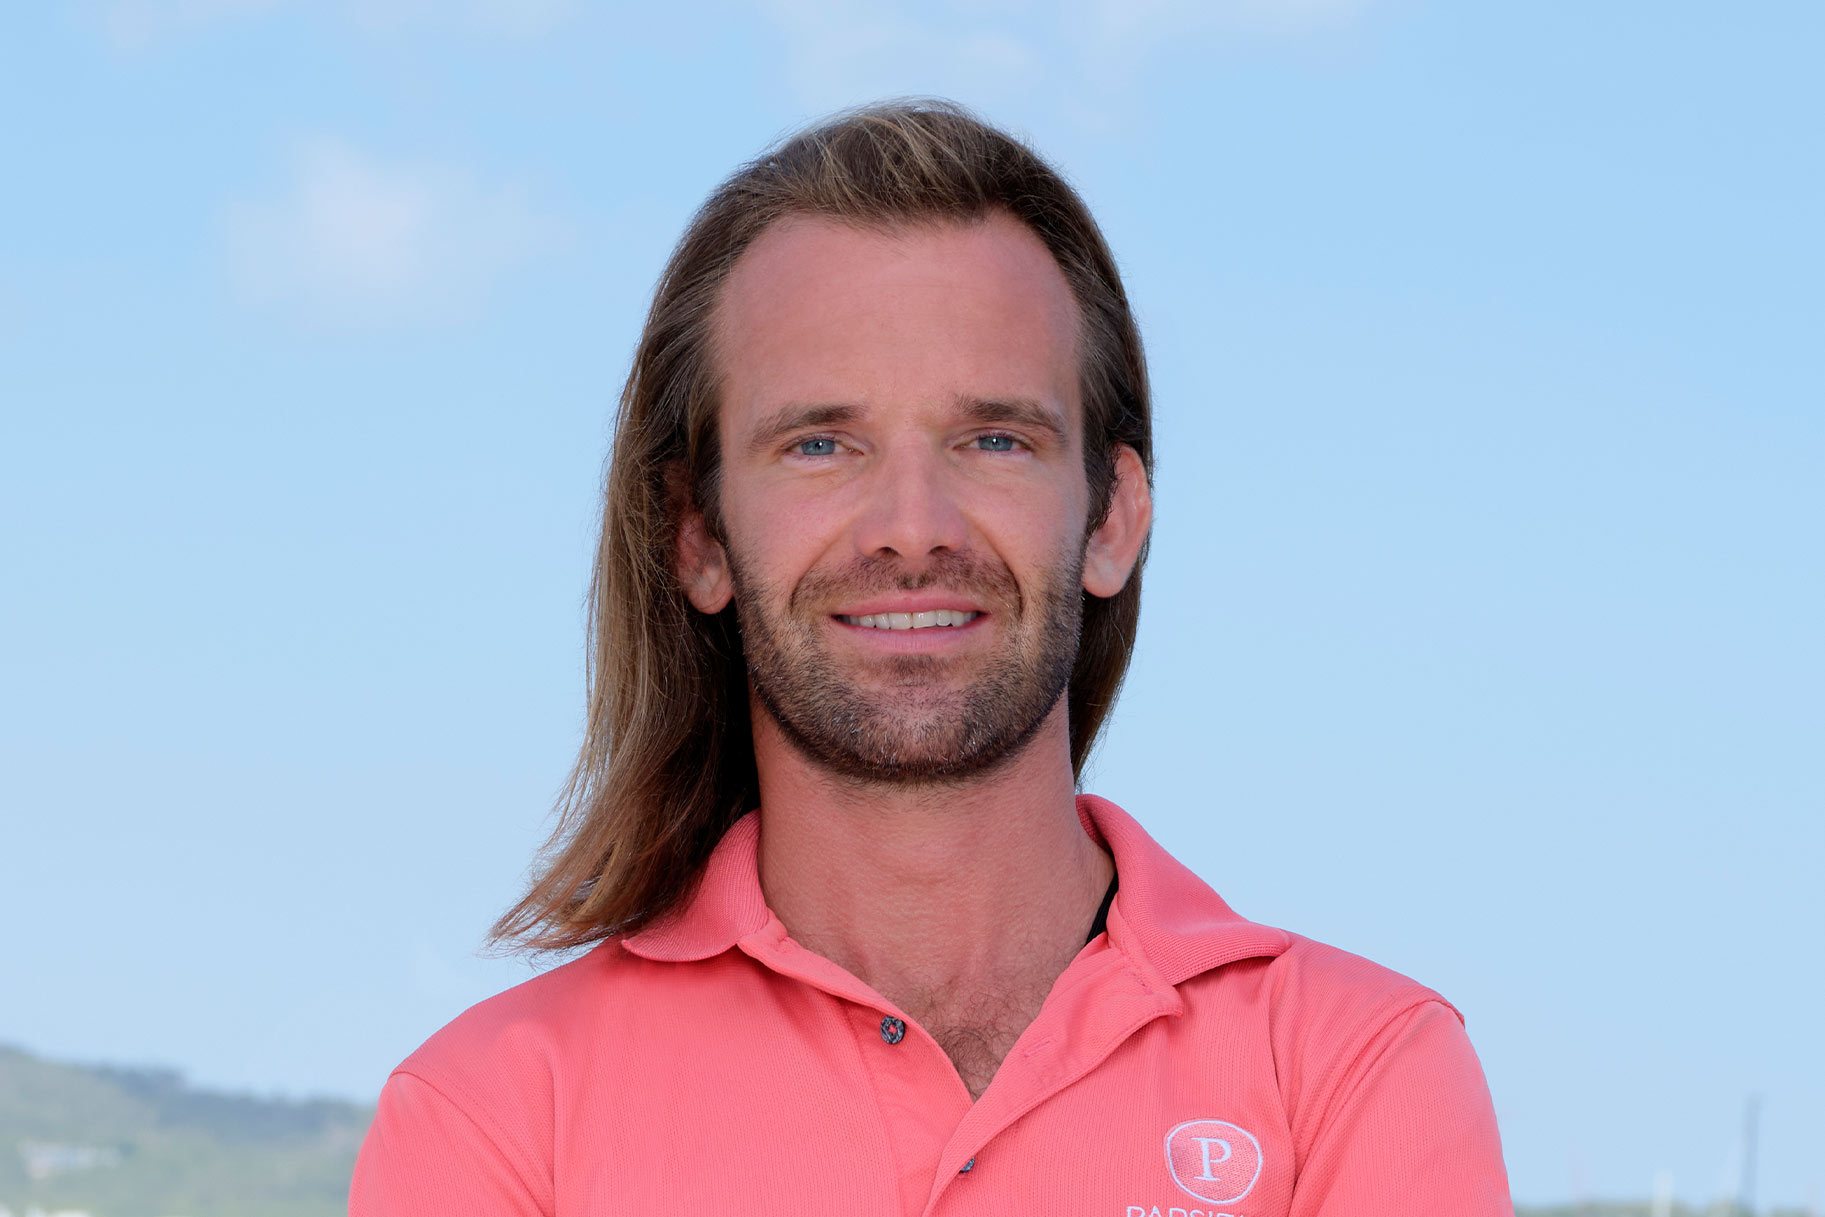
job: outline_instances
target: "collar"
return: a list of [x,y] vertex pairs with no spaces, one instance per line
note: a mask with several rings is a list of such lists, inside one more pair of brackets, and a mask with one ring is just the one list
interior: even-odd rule
[[[1108,800],[1080,794],[1075,805],[1085,832],[1113,856],[1120,887],[1109,915],[1110,944],[1142,960],[1169,986],[1239,959],[1278,956],[1293,942],[1291,934],[1250,922],[1238,915],[1206,884],[1158,845],[1134,819]],[[697,890],[681,908],[620,942],[630,953],[653,961],[688,962],[709,959],[756,937],[776,945],[786,933],[765,903],[758,878],[759,812],[749,812],[727,831],[709,860]]]

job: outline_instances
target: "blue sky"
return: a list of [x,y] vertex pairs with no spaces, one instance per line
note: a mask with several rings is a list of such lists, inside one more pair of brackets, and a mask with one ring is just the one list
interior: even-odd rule
[[655,7],[558,0],[105,0],[7,9],[0,32],[0,570],[0,919],[0,1039],[61,1058],[171,1064],[214,1086],[372,1097],[390,1066],[462,1007],[527,975],[528,964],[476,958],[481,935],[521,884],[579,735],[583,595],[608,420],[654,277],[691,210],[721,175],[782,132],[833,108],[888,94],[944,93],[1029,136],[1084,190],[1123,262],[1157,384],[1158,516],[1136,667],[1089,786],[1123,804],[1245,913],[1371,956],[1433,984],[1464,1010],[1494,1091],[1518,1200],[1647,1195],[1661,1175],[1693,1202],[1732,1189],[1743,1101],[1762,1095],[1761,1200],[1825,1203],[1825,693],[1825,399],[1821,11],[1814,5],[1451,5],[1410,0],[1166,0],[873,4],[804,0]]

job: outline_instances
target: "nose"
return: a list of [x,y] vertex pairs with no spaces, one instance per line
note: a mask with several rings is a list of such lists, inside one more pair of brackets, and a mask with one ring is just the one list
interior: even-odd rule
[[862,488],[864,502],[856,517],[854,542],[860,555],[879,558],[895,557],[917,566],[933,554],[964,549],[967,538],[967,524],[959,499],[959,488],[941,453],[916,445],[879,455]]

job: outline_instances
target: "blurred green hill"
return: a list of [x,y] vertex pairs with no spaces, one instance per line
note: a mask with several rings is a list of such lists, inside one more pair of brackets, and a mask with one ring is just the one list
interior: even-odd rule
[[341,1217],[345,1214],[348,1180],[361,1139],[373,1114],[371,1108],[333,1100],[288,1101],[215,1093],[189,1087],[175,1071],[58,1064],[0,1046],[0,1205],[21,1217],[30,1209],[85,1212],[91,1217]]
[[[1649,1203],[1624,1203],[1593,1201],[1581,1204],[1517,1209],[1517,1217],[1654,1217],[1655,1211]],[[1747,1210],[1729,1203],[1720,1203],[1699,1207],[1675,1203],[1665,1210],[1666,1217],[1752,1217]],[[1753,1217],[1817,1217],[1802,1209],[1773,1209],[1757,1208]]]

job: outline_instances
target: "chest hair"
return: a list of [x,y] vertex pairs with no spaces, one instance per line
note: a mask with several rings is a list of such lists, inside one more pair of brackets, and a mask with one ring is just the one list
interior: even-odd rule
[[1044,984],[1028,983],[1011,992],[972,995],[961,999],[954,995],[921,1005],[923,1009],[907,1008],[946,1053],[973,1099],[979,1098],[1022,1033],[1038,1014],[1050,989],[1050,980]]

